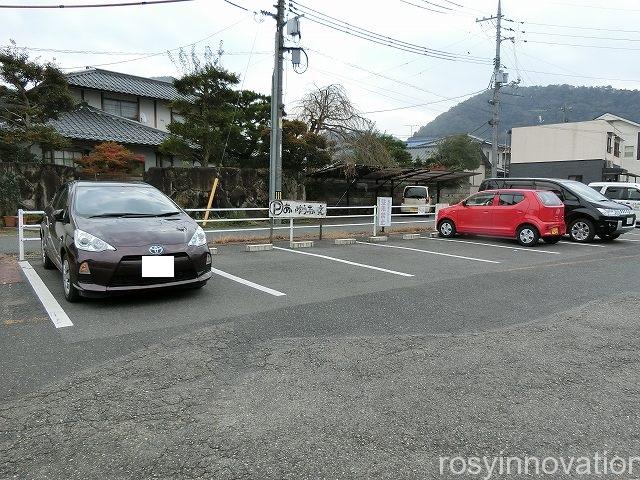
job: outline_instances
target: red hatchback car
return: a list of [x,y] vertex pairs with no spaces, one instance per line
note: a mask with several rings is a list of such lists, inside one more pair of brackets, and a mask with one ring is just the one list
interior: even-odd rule
[[471,196],[459,203],[439,210],[437,217],[437,226],[440,236],[447,238],[452,237],[458,233],[474,234],[510,238],[515,238],[522,246],[534,246],[541,238],[547,243],[557,243],[566,232],[566,226],[564,220],[564,204],[552,191],[524,190],[487,190]]

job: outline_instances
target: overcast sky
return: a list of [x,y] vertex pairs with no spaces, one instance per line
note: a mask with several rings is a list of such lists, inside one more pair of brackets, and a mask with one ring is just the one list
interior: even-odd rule
[[[284,98],[286,111],[293,112],[296,101],[309,89],[333,83],[342,83],[358,108],[376,122],[378,129],[405,139],[416,129],[461,100],[443,100],[487,88],[491,77],[491,60],[495,54],[495,23],[476,23],[478,17],[496,15],[497,0],[295,0],[300,4],[349,23],[401,41],[454,54],[458,60],[450,61],[398,50],[339,32],[313,22],[310,18],[301,20],[302,39],[299,43],[309,54],[309,69],[298,75],[286,61]],[[223,67],[242,75],[243,87],[269,94],[273,64],[274,20],[237,8],[222,0],[196,0],[184,3],[95,9],[1,10],[5,45],[11,38],[20,46],[48,49],[110,52],[98,54],[31,51],[35,55],[68,69],[94,66],[142,76],[180,75],[166,53],[140,59],[147,54],[161,52],[198,41],[196,48],[201,52],[206,45],[216,48],[223,41]],[[640,27],[640,3],[636,0],[503,0],[503,13],[507,19],[525,23],[504,22],[506,36],[516,36],[515,42],[503,41],[503,63],[512,80],[521,79],[521,86],[557,84],[604,85],[632,89],[640,87]],[[0,5],[19,4],[43,5],[100,3],[108,0],[0,0]],[[232,0],[251,11],[273,10],[273,0]],[[398,108],[425,103],[430,104],[412,108]]]

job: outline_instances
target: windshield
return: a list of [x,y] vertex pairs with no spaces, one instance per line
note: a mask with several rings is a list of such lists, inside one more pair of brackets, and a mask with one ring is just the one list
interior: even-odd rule
[[86,217],[149,216],[158,216],[176,214],[181,212],[171,200],[155,188],[135,185],[137,186],[80,186],[76,189],[75,200],[75,211],[78,215]]
[[563,183],[563,185],[569,188],[573,193],[577,194],[585,199],[589,201],[595,202],[610,201],[606,197],[592,188],[580,182],[576,181],[568,181]]

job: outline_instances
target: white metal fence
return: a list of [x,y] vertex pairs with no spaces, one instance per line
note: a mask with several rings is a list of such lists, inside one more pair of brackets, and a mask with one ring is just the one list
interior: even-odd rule
[[[319,238],[322,239],[324,229],[337,229],[347,227],[369,227],[374,237],[381,229],[377,222],[377,205],[369,206],[327,207],[328,213],[327,217],[320,219],[314,219],[314,223],[307,223],[299,221],[295,224],[294,219],[290,219],[288,225],[277,224],[274,220],[268,216],[268,208],[223,208],[201,209],[185,209],[196,221],[203,226],[206,233],[222,235],[228,233],[257,232],[268,232],[271,241],[274,231],[288,230],[290,242],[295,238],[295,230],[312,230],[317,229]],[[46,212],[38,210],[29,210],[18,209],[18,237],[19,259],[24,261],[25,247],[25,241],[40,241],[40,237],[30,237],[24,235],[27,230],[36,231],[40,230],[40,224],[25,224],[25,216],[42,216]],[[418,213],[392,213],[392,226],[399,225],[433,223],[435,218],[435,213],[424,214]],[[231,224],[245,222],[255,223],[259,226],[244,226],[236,228],[216,228],[206,229],[207,224]],[[236,218],[228,218],[216,216],[205,220],[196,217],[207,212],[214,215],[242,214],[247,216]],[[330,215],[331,211],[356,211],[360,213]],[[354,219],[352,223],[348,221],[335,223],[340,220]],[[400,206],[393,206],[391,211],[400,209]],[[415,219],[411,218],[407,220],[406,217],[420,217]]]
[[[306,223],[309,221],[289,219],[288,225],[280,225],[268,216],[268,208],[223,208],[201,209],[184,209],[202,225],[206,233],[222,235],[228,233],[257,232],[269,232],[269,238],[273,239],[273,231],[288,230],[290,242],[295,238],[294,230],[312,230],[317,229],[319,238],[322,239],[324,229],[337,229],[345,227],[365,227],[370,228],[373,236],[377,235],[380,229],[377,220],[377,206],[327,206],[327,217],[320,219],[314,219],[314,223]],[[434,223],[435,213],[392,213],[391,225]],[[245,226],[234,228],[206,228],[207,224],[229,224],[251,222],[258,224],[257,226]],[[229,218],[213,216],[207,219],[198,219],[196,214],[203,214],[207,212],[211,214],[251,214],[245,217]],[[356,211],[359,213],[349,214],[341,214],[331,215],[331,211]],[[353,219],[353,222],[335,222],[341,219]],[[401,206],[393,206],[391,212],[400,210]],[[420,217],[417,219],[410,218],[407,221],[406,217]],[[261,217],[258,212],[263,212]]]
[[24,242],[29,241],[40,241],[40,237],[25,237],[25,231],[32,230],[40,230],[40,224],[25,224],[25,215],[35,215],[40,216],[44,215],[45,211],[27,211],[19,208],[18,213],[18,238],[19,258],[20,262],[24,260]]

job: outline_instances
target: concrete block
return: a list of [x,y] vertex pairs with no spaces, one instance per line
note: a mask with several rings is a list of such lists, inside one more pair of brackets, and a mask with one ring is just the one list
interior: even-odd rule
[[420,234],[416,233],[412,233],[410,234],[403,234],[402,237],[403,240],[411,240],[418,239],[420,238]]
[[355,238],[344,238],[342,239],[335,239],[334,244],[337,245],[349,245],[357,243]]
[[367,239],[371,242],[386,242],[388,239],[388,237],[386,236],[372,236]]
[[209,250],[211,255],[218,255],[219,253],[217,247],[210,247]]
[[250,252],[257,252],[264,251],[273,250],[273,244],[268,243],[270,244],[251,244],[247,245],[246,244],[245,251]]
[[309,248],[313,247],[314,242],[312,241],[294,241],[289,244],[290,248],[295,249],[305,248]]
[[429,237],[434,238],[438,237],[439,236],[438,232],[429,232]]

